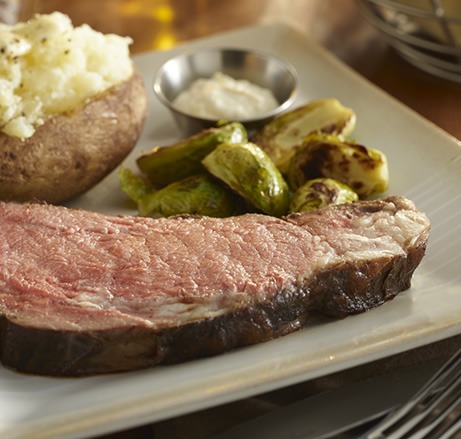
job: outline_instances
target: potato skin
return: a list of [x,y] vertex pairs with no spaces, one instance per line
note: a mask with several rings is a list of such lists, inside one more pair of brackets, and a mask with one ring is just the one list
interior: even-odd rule
[[147,114],[147,100],[144,82],[138,72],[134,71],[133,75],[126,81],[89,100],[71,112],[54,116],[37,128],[33,136],[23,140],[0,133],[0,199],[6,201],[41,201],[58,205],[87,191],[99,182],[121,163],[134,147],[140,135]]

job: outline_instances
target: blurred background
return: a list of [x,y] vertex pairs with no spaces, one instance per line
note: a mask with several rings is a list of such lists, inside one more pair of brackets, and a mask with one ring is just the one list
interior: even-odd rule
[[[458,121],[461,117],[461,86],[459,82],[446,80],[416,67],[402,51],[402,42],[397,38],[415,30],[410,26],[415,21],[426,31],[434,32],[434,14],[450,17],[449,25],[455,28],[456,36],[461,26],[461,10],[461,1],[455,0],[289,0],[153,0],[0,0],[0,6],[4,6],[3,21],[26,20],[36,13],[47,13],[57,10],[68,14],[76,25],[86,23],[97,30],[131,36],[134,41],[131,48],[133,54],[151,50],[167,50],[186,41],[247,26],[259,25],[273,21],[285,21],[325,47],[362,75],[457,138],[461,138],[461,126]],[[436,35],[443,38],[447,36],[437,23]],[[385,7],[390,4],[405,8],[401,11]]]

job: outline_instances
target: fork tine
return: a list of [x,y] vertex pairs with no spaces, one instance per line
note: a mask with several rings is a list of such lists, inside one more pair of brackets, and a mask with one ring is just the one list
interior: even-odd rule
[[[422,405],[415,407],[415,410],[422,410],[414,416],[417,421],[407,435],[415,434],[420,431],[427,434],[421,437],[428,438],[433,437],[437,431],[442,433],[452,426],[453,422],[459,420],[456,416],[453,420],[453,415],[457,412],[461,405],[461,376],[458,372],[458,376],[452,377],[448,380],[444,380],[443,387],[440,386],[431,393],[433,394],[428,396],[427,406]],[[439,438],[440,434],[434,437]]]
[[441,422],[428,432],[426,434],[423,439],[444,439],[461,438],[461,405],[458,405],[452,413],[448,416]]
[[452,436],[461,430],[460,414],[461,408],[461,350],[459,350],[421,390],[406,404],[383,420],[380,424],[365,436],[368,439],[395,439],[414,438],[427,439],[444,437],[448,439],[456,436]]

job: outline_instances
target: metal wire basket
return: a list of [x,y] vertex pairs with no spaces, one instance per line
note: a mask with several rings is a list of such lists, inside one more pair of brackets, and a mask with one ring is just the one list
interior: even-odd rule
[[357,0],[358,5],[367,19],[380,31],[382,35],[406,60],[423,70],[442,78],[461,83],[461,0]]

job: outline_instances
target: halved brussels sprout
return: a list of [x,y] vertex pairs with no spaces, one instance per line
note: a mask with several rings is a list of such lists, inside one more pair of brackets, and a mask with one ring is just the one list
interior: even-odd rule
[[289,212],[295,212],[310,211],[333,204],[339,204],[358,201],[359,197],[349,186],[337,180],[328,178],[317,178],[306,182],[296,190],[290,203]]
[[140,170],[147,175],[152,184],[156,187],[163,187],[173,182],[203,171],[201,160],[215,148],[219,144],[225,142],[235,143],[247,141],[247,133],[245,127],[240,123],[237,122],[224,125],[219,127],[206,129],[173,145],[164,147],[156,147],[151,151],[140,156],[137,160],[137,164]]
[[146,181],[146,179],[141,176],[137,175],[130,169],[124,167],[120,167],[118,171],[119,183],[120,187],[125,194],[132,200],[137,204],[141,198],[147,194],[152,191],[152,187],[150,183]]
[[296,152],[290,161],[287,173],[287,181],[294,191],[308,180],[321,177],[326,177],[336,179],[348,185],[358,194],[361,199],[376,193],[381,193],[387,191],[389,180],[387,157],[380,151],[351,142],[346,142],[335,136],[322,133],[312,133],[305,140],[301,146],[297,148]]
[[288,208],[290,196],[288,186],[280,172],[265,152],[251,142],[234,144],[224,143],[217,146],[202,162],[207,170],[213,175],[225,183],[257,209],[269,215],[280,216],[286,214]]
[[336,99],[330,98],[325,98],[312,101],[308,104],[290,111],[274,119],[266,125],[256,134],[252,140],[266,152],[283,174],[287,169],[289,161],[294,153],[295,147],[301,144],[306,136],[313,132],[320,131],[335,135],[348,136],[355,129],[356,115],[352,109],[345,107]]
[[186,214],[201,215],[215,217],[227,217],[232,216],[240,212],[240,205],[239,201],[233,193],[229,190],[215,181],[211,176],[204,174],[197,174],[172,183],[164,188],[150,193],[144,196],[139,200],[138,207],[141,216],[164,217],[181,214]]

